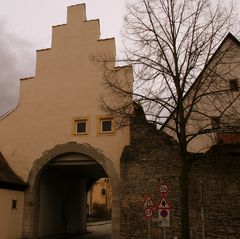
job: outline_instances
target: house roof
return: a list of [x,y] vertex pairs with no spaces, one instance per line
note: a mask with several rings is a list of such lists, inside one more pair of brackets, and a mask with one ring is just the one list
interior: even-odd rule
[[[191,91],[191,90],[195,84],[202,76],[207,67],[209,66],[214,59],[218,52],[222,47],[225,43],[226,41],[230,39],[231,40],[239,47],[240,47],[240,42],[233,34],[229,32],[221,43],[213,54],[209,60],[206,65],[200,73],[192,85],[184,96],[183,101],[186,98]],[[165,127],[176,111],[176,107],[174,110],[167,119],[164,123],[160,129],[162,131]]]
[[4,157],[0,151],[0,189],[9,189],[19,191],[24,191],[28,185],[18,176],[15,173],[10,167]]

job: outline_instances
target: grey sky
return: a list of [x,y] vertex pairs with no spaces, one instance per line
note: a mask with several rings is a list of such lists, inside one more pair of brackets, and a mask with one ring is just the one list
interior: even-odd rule
[[[117,41],[117,47],[120,47],[120,32],[123,21],[123,17],[125,10],[125,0],[1,0],[0,15],[0,96],[0,116],[15,106],[18,100],[19,86],[19,79],[25,77],[34,76],[35,72],[35,58],[36,50],[50,47],[52,26],[66,23],[67,6],[73,5],[86,2],[87,19],[100,19],[101,33],[101,38],[115,37]],[[236,5],[238,9],[240,0],[235,0]]]
[[84,0],[86,1],[77,0],[1,0],[0,17],[0,98],[0,115],[5,113],[17,104],[19,91],[19,79],[25,77],[34,76],[35,72],[35,62],[36,50],[50,47],[52,26],[66,23],[67,6],[83,3],[86,3],[87,19],[100,19],[101,34],[101,38],[115,37],[117,41],[117,46],[120,45],[120,32],[122,24],[125,4],[125,0]]

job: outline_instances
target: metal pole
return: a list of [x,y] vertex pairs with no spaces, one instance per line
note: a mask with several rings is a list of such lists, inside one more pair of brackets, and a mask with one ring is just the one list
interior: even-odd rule
[[203,185],[201,181],[200,180],[200,185],[201,201],[201,214],[202,230],[202,239],[205,239],[205,219],[204,210],[204,206],[203,202],[204,204],[203,191]]
[[165,226],[163,229],[163,239],[167,238],[166,237]]
[[149,218],[148,223],[148,239],[150,239],[150,235],[151,225],[151,220]]

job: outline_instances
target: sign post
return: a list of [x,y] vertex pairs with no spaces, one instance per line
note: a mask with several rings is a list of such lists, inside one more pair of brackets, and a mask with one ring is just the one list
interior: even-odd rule
[[146,219],[147,217],[148,221],[148,239],[152,238],[151,237],[151,219],[153,215],[153,211],[155,208],[155,206],[150,196],[151,195],[147,195],[144,201],[143,205],[144,211],[144,215]]
[[167,199],[166,196],[169,190],[169,188],[167,184],[160,184],[158,187],[159,192],[162,196],[160,201],[157,207],[157,208],[159,212],[159,226],[163,228],[163,239],[167,238],[166,237],[166,233],[165,229],[170,226],[170,208],[171,208],[170,204]]
[[153,216],[153,212],[158,209],[159,226],[162,227],[163,231],[163,237],[164,239],[166,238],[166,234],[165,229],[170,226],[170,208],[171,208],[170,204],[167,199],[166,196],[169,190],[169,186],[166,184],[163,183],[158,185],[158,190],[161,195],[161,197],[160,201],[157,206],[155,206],[152,199],[150,195],[147,195],[145,198],[143,205],[143,209],[145,218],[148,220],[148,239],[150,239],[151,233],[151,220]]
[[162,227],[169,227],[170,225],[170,205],[165,196],[163,195],[161,199],[159,204],[158,204],[157,208],[159,211],[159,225]]
[[153,215],[153,209],[151,208],[145,208],[144,212],[144,216],[148,219],[148,239],[150,239],[151,224],[151,219]]

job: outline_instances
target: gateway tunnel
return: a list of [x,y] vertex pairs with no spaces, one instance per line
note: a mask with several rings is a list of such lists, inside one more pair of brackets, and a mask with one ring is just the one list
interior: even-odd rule
[[[78,153],[66,153],[68,154],[61,155],[52,160],[42,173],[39,179],[39,201],[38,238],[57,238],[67,238],[68,236],[83,235],[87,232],[87,224],[88,216],[94,215],[92,193],[87,197],[87,193],[98,179],[103,178],[107,178],[108,176],[102,166],[97,161],[86,155]],[[107,193],[102,190],[102,193]]]

